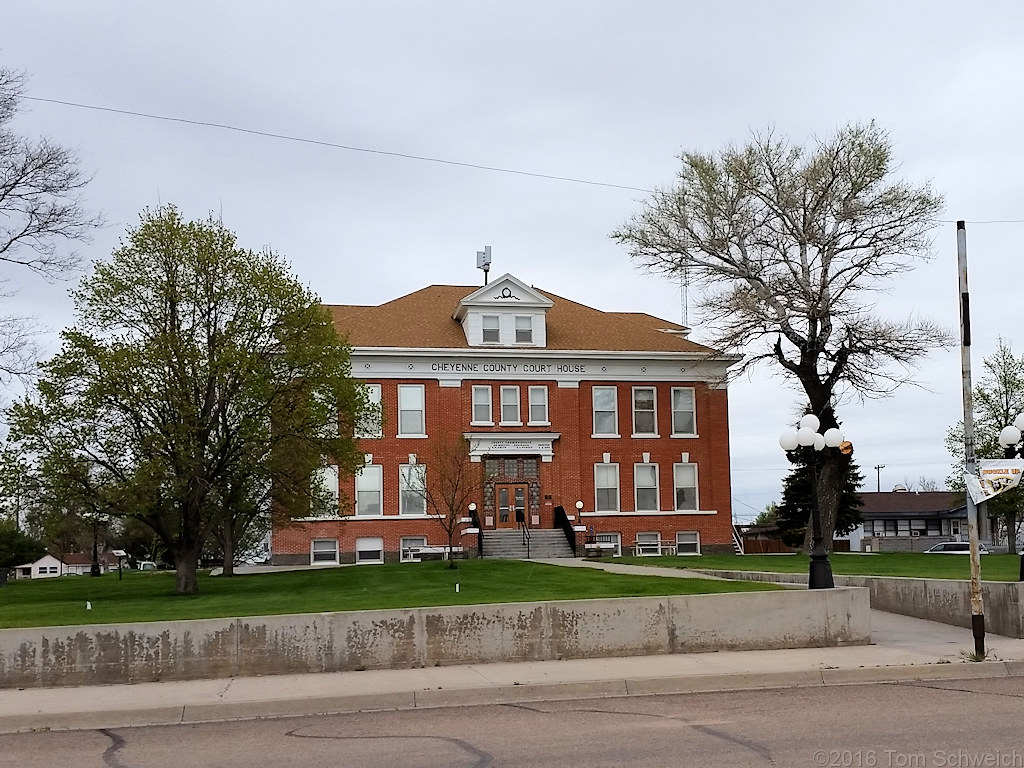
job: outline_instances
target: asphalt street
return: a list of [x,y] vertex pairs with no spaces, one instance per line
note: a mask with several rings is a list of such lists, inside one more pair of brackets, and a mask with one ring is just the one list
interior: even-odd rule
[[532,768],[602,768],[611,766],[714,768],[757,766],[864,768],[1024,765],[1024,745],[1019,724],[1024,714],[1024,677],[950,681],[924,681],[624,697],[350,713],[337,715],[164,726],[11,734],[0,737],[0,765],[21,768],[51,768],[56,765],[73,765],[77,768],[281,768],[351,768],[528,766]]

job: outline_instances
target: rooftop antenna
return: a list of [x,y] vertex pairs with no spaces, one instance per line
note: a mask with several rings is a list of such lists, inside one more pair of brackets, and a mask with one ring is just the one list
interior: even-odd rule
[[488,274],[491,263],[491,246],[485,246],[484,250],[476,252],[477,264],[477,268],[483,270],[484,274],[484,284],[488,285]]
[[679,277],[680,287],[680,293],[681,313],[682,325],[689,327],[688,318],[688,303],[689,281],[689,267],[687,262],[684,262],[682,270]]

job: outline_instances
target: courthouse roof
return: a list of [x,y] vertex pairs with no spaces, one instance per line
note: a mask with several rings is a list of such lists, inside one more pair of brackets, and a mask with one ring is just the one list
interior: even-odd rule
[[[478,290],[480,286],[433,285],[377,306],[326,305],[338,330],[353,347],[440,348],[470,348],[462,326],[452,315],[463,298]],[[684,338],[687,327],[644,313],[604,312],[534,288],[553,302],[546,314],[546,350],[642,351],[715,354],[714,350]]]

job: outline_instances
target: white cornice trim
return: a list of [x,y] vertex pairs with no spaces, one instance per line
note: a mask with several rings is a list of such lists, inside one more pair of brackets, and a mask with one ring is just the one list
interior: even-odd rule
[[353,347],[351,353],[353,357],[361,355],[383,355],[391,357],[432,357],[445,356],[478,357],[515,356],[544,359],[548,358],[613,359],[625,360],[642,358],[663,361],[679,360],[693,362],[708,362],[733,364],[742,360],[744,355],[721,353],[710,354],[699,352],[630,350],[625,351],[585,350],[568,350],[545,348],[533,348],[521,346],[489,346],[487,347],[442,348],[366,347]]

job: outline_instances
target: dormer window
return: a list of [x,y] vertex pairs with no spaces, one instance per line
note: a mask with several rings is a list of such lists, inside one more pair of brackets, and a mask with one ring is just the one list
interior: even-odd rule
[[515,343],[532,344],[533,340],[532,319],[530,316],[515,316]]
[[500,343],[500,337],[499,316],[495,315],[482,315],[482,339],[483,343]]
[[477,289],[461,300],[452,317],[461,324],[469,346],[533,347],[544,348],[547,342],[546,323],[546,314],[553,304],[551,299],[507,273],[490,284]]

